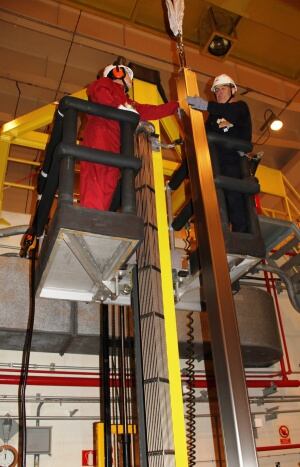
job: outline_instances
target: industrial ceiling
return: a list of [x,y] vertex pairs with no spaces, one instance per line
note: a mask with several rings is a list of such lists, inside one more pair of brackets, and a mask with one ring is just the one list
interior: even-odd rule
[[[215,29],[228,34],[235,38],[234,45],[230,54],[230,59],[236,60],[297,81],[300,76],[300,32],[299,28],[300,14],[300,2],[292,0],[213,0],[209,2],[204,0],[185,0],[185,13],[183,25],[184,40],[199,47],[204,47],[208,36],[210,23],[214,23]],[[63,2],[76,5],[80,8],[96,12],[99,14],[110,15],[122,21],[127,21],[134,27],[143,27],[164,34],[169,31],[166,9],[164,5],[164,0],[109,0],[78,0],[71,2]]]
[[[164,0],[88,0],[66,1],[36,0],[0,0],[0,102],[0,124],[56,100],[64,94],[75,92],[94,79],[97,71],[120,55],[126,56],[128,60],[160,71],[163,86],[169,98],[176,98],[174,80],[178,71],[178,60],[174,41],[169,30]],[[264,152],[263,164],[282,170],[300,192],[300,74],[300,3],[296,0],[213,0],[209,2],[202,0],[185,0],[185,12],[183,26],[183,34],[186,51],[187,65],[197,72],[200,92],[208,98],[212,98],[207,91],[212,77],[223,72],[230,74],[237,81],[240,96],[249,104],[253,120],[253,141],[258,143],[254,150]],[[232,46],[226,56],[214,57],[206,51],[213,32],[217,32],[231,40]],[[264,113],[269,108],[283,120],[284,128],[278,133],[261,133],[260,129],[265,120]],[[30,177],[30,169],[10,164],[8,177],[15,180]],[[36,152],[17,146],[13,151],[19,156],[30,158],[41,158]],[[12,188],[10,199],[17,198],[21,210],[30,210],[28,199],[21,202],[17,190]],[[12,201],[7,198],[5,206],[10,209]]]

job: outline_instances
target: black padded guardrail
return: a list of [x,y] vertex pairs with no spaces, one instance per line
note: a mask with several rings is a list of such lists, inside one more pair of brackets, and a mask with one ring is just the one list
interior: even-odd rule
[[[265,257],[265,246],[261,234],[253,196],[260,191],[259,183],[255,177],[249,175],[249,167],[247,157],[240,157],[239,161],[242,177],[241,179],[221,175],[218,162],[218,147],[222,146],[242,153],[246,153],[252,151],[252,145],[250,142],[213,133],[207,133],[208,140],[216,188],[219,203],[221,219],[226,247],[227,252],[233,254],[240,254],[261,257]],[[234,191],[245,195],[245,208],[249,227],[249,231],[245,233],[231,231],[229,225],[225,195],[226,190]],[[173,221],[172,226],[174,230],[180,230],[186,224],[193,214],[192,200],[189,200],[182,209]],[[169,183],[169,187],[173,190],[176,190],[188,175],[188,169],[187,162],[185,159],[181,165],[174,173]]]
[[[40,198],[31,228],[31,233],[38,237],[43,234],[56,191],[59,185],[59,203],[73,203],[74,168],[76,160],[82,160],[121,168],[123,173],[122,182],[122,212],[135,213],[134,175],[141,168],[141,161],[134,157],[134,132],[139,120],[139,115],[133,112],[121,110],[104,105],[97,104],[69,96],[65,96],[61,100],[55,113],[53,130],[46,150],[44,163],[38,180],[38,194]],[[118,154],[77,145],[77,119],[78,111],[120,122],[121,152]]]

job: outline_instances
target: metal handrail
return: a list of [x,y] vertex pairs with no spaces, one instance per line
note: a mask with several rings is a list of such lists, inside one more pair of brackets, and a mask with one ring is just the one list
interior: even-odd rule
[[[289,220],[293,222],[299,222],[300,216],[300,209],[291,198],[287,194],[287,188],[300,203],[300,195],[287,178],[283,173],[281,173],[282,181],[283,181],[285,196],[271,194],[267,192],[261,192],[273,196],[277,196],[284,201],[284,204],[286,208],[286,211],[282,211],[278,209],[263,207],[265,206],[261,206],[263,213],[268,216],[275,218],[277,217],[282,218]],[[292,210],[296,214],[294,215],[292,214]]]
[[300,204],[300,195],[293,186],[284,174],[282,174],[282,177],[284,182],[290,190],[299,201]]

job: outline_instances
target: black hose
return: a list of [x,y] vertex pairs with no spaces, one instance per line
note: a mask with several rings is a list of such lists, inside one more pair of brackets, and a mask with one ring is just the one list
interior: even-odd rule
[[38,177],[37,186],[37,191],[38,195],[42,195],[53,161],[53,157],[55,150],[57,146],[60,142],[62,138],[63,122],[63,115],[56,110],[54,116],[53,123],[54,121],[50,139],[46,147],[45,152],[45,156],[43,164],[40,172]]
[[184,159],[181,164],[179,168],[174,172],[169,182],[169,186],[171,190],[175,191],[180,185],[183,181],[184,179],[188,177],[188,168],[187,161],[188,160]]
[[186,223],[190,220],[193,215],[193,209],[192,200],[189,200],[187,203],[173,221],[172,224],[172,228],[176,231],[177,231],[181,230]]
[[102,329],[102,392],[103,400],[104,428],[104,438],[105,460],[105,467],[111,467],[112,458],[111,435],[111,405],[109,371],[110,371],[109,360],[109,310],[107,305],[102,304],[101,307]]
[[124,308],[122,305],[120,308],[120,330],[121,336],[120,359],[120,365],[121,393],[121,406],[122,410],[120,410],[121,418],[121,423],[123,426],[123,434],[122,439],[123,443],[123,467],[130,467],[130,436],[128,433],[128,416],[127,409],[126,386],[126,372],[125,357],[126,359],[125,350],[125,329],[124,312]]
[[260,192],[260,186],[256,178],[250,176],[250,177],[239,179],[227,176],[217,175],[214,180],[215,182],[216,188],[220,188],[229,191],[233,191],[250,195],[256,194]]
[[22,363],[18,393],[19,417],[19,458],[18,465],[21,467],[26,467],[27,432],[26,425],[26,389],[29,367],[31,347],[33,333],[35,313],[35,266],[36,254],[38,247],[38,243],[32,251],[30,267],[29,302],[29,312],[22,358]]

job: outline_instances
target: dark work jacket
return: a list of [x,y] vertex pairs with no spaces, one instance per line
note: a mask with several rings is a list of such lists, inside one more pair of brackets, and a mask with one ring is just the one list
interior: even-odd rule
[[[206,122],[206,130],[209,132],[215,132],[225,136],[243,139],[247,141],[251,141],[252,133],[252,126],[250,112],[247,104],[242,101],[223,104],[215,102],[208,102],[208,108],[209,116]],[[234,164],[238,162],[239,156],[237,152],[222,147],[218,147],[218,154],[221,165],[226,164]],[[221,128],[222,122],[220,122],[221,118],[229,122],[232,126],[225,128]]]

